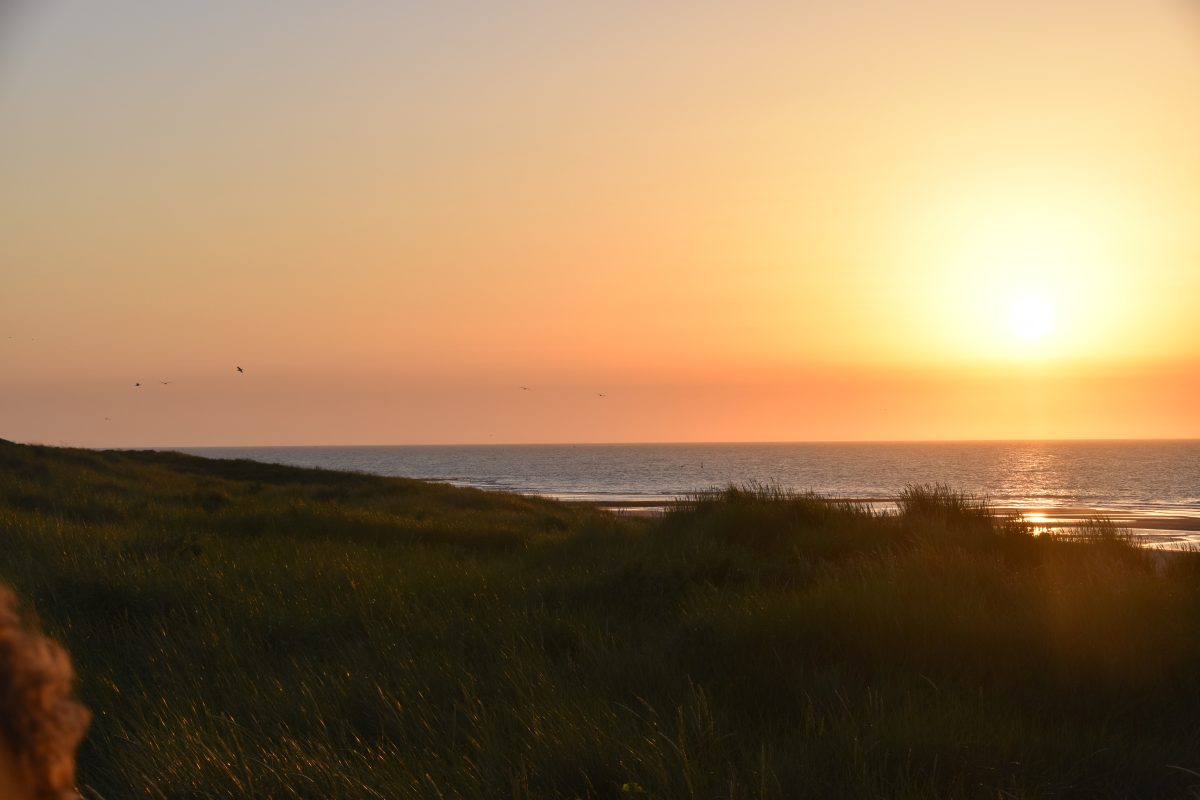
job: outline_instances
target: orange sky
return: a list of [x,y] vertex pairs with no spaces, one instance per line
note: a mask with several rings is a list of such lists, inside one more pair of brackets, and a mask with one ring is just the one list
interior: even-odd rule
[[1200,437],[1200,10],[1185,0],[1020,2],[670,3],[441,3],[435,8],[290,2],[286,13],[238,2],[134,3],[26,3],[0,18],[0,438],[93,446],[359,443]]

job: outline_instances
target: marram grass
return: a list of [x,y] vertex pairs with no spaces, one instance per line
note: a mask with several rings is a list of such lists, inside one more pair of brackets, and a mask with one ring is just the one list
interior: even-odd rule
[[554,502],[411,481],[160,453],[99,452],[0,444],[0,573],[72,653],[95,721],[81,754],[80,779],[88,798],[828,798],[1199,797],[1200,770],[1200,556],[1165,558],[1138,549],[1112,525],[1099,520],[1072,538],[1038,536],[978,500],[941,487],[911,487],[895,515],[766,487],[736,487],[688,499],[660,520],[632,520]]

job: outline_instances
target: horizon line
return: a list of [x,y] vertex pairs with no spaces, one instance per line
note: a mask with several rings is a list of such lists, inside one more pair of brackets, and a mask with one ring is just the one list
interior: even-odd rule
[[539,442],[473,442],[310,444],[217,444],[84,447],[95,450],[163,450],[240,449],[331,448],[460,447],[533,447],[612,446],[698,446],[775,445],[936,444],[1065,443],[1083,443],[1200,442],[1200,436],[1176,437],[1059,437],[940,439],[820,439],[798,440],[755,440],[569,441]]

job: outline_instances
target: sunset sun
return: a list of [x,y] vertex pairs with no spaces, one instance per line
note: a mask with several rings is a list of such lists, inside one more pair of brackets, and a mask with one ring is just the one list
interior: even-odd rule
[[1008,326],[1011,333],[1022,342],[1032,343],[1044,341],[1052,331],[1054,324],[1054,310],[1048,298],[1041,294],[1031,292],[1019,296],[1012,301],[1008,313]]
[[954,188],[930,203],[924,217],[904,219],[909,228],[923,232],[906,254],[906,261],[928,272],[931,289],[922,299],[931,343],[921,351],[974,364],[1033,359],[1060,362],[1102,358],[1140,344],[1144,331],[1135,325],[1137,286],[1130,283],[1127,265],[1134,260],[1135,211],[1127,209],[1117,189],[1098,184],[1086,193],[1073,186],[1068,176],[1049,174],[1002,180],[982,169],[964,169]]

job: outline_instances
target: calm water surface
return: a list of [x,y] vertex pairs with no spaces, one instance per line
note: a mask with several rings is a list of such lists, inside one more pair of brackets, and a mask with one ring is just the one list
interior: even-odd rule
[[535,445],[195,448],[184,451],[208,457],[235,458],[445,481],[456,485],[610,503],[664,501],[685,494],[735,483],[759,482],[846,498],[885,501],[910,484],[939,482],[989,497],[999,506],[1043,510],[1096,509],[1139,520],[1195,519],[1196,525],[1173,525],[1200,530],[1200,441],[901,443]]

